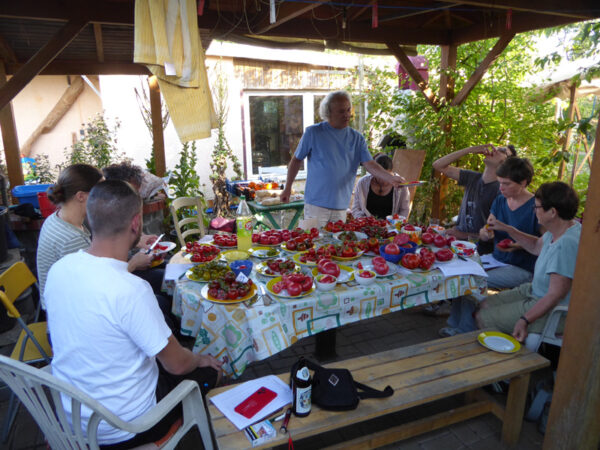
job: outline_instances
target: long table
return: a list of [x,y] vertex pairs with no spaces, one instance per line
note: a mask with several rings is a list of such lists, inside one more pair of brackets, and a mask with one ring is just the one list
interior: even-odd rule
[[[282,298],[270,295],[272,302],[265,307],[262,297],[252,307],[242,303],[222,305],[203,299],[200,293],[203,284],[184,279],[176,281],[173,296],[173,312],[182,318],[181,333],[196,338],[193,351],[210,354],[224,361],[223,368],[226,374],[235,378],[241,375],[250,362],[265,359],[296,343],[300,339],[355,322],[430,303],[465,295],[484,296],[487,290],[487,285],[484,277],[469,275],[446,277],[438,269],[425,272],[398,273],[390,277],[379,278],[369,286],[361,286],[355,281],[339,285],[331,292],[316,291],[311,295],[296,299]],[[252,277],[258,285],[264,285],[269,278],[253,273]]]

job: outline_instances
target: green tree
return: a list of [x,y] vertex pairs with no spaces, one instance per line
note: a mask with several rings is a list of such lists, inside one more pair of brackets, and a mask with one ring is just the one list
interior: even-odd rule
[[106,167],[112,163],[127,159],[123,153],[119,153],[116,146],[117,142],[115,136],[121,124],[118,120],[112,129],[107,124],[103,114],[98,114],[88,123],[83,125],[82,134],[81,139],[74,143],[70,149],[65,151],[66,161],[65,165],[69,165],[79,163],[85,163],[100,168]]
[[[375,130],[381,133],[390,128],[403,136],[408,148],[425,149],[427,153],[421,177],[430,180],[428,184],[417,189],[411,220],[425,223],[430,214],[431,198],[436,187],[431,166],[434,160],[448,153],[467,147],[484,143],[501,144],[513,143],[521,156],[530,158],[536,168],[533,188],[555,176],[557,163],[552,162],[542,165],[538,162],[557,149],[557,125],[553,119],[553,109],[550,104],[531,101],[533,90],[525,85],[534,71],[533,57],[534,51],[529,35],[517,35],[461,106],[442,105],[438,113],[432,108],[421,93],[401,91],[394,87],[398,76],[392,71],[375,71],[366,78],[374,79],[373,88],[376,92],[366,96],[369,103],[366,130]],[[461,45],[457,50],[457,69],[452,74],[456,80],[456,93],[495,43],[495,39]],[[428,59],[430,70],[429,84],[433,92],[439,92],[440,47],[419,46],[418,51]],[[462,190],[452,182],[445,203],[445,220],[456,214],[463,194]],[[460,167],[483,171],[482,159],[474,155],[460,161]],[[451,129],[448,133],[442,129],[441,123],[452,123]],[[372,140],[371,132],[364,137]]]

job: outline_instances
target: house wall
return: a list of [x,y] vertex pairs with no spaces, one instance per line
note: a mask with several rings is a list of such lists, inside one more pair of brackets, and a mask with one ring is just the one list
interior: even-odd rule
[[[65,76],[38,76],[29,83],[26,88],[15,97],[12,101],[19,142],[21,146],[25,143],[32,133],[54,107],[69,85],[69,78]],[[50,132],[41,135],[31,148],[30,158],[42,154],[48,154],[51,164],[55,164],[64,161],[64,149],[72,145],[74,136],[78,136],[83,123],[102,110],[102,101],[88,85],[84,82],[84,89],[73,105],[69,110]],[[98,88],[99,84],[98,77],[89,76],[90,81]]]

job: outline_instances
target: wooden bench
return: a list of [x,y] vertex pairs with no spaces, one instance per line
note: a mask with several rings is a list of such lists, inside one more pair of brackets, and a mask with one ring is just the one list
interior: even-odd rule
[[[352,372],[354,379],[377,389],[384,389],[388,384],[394,388],[394,395],[390,398],[361,400],[357,409],[343,412],[325,411],[314,405],[309,417],[299,418],[292,416],[289,429],[295,441],[452,396],[466,392],[464,405],[429,417],[390,428],[337,445],[332,448],[374,448],[437,429],[484,414],[493,413],[503,422],[502,439],[508,445],[517,444],[520,434],[530,373],[549,365],[549,361],[537,353],[533,353],[523,347],[517,353],[505,354],[493,352],[480,345],[476,339],[479,332],[473,332],[329,364],[328,367],[344,367]],[[223,449],[251,448],[248,439],[209,401],[209,414],[218,448]],[[501,380],[511,380],[506,407],[499,404],[489,395],[479,388]],[[268,447],[287,443],[288,436],[278,432],[276,439],[269,442]],[[223,391],[225,387],[210,392],[209,397]],[[287,382],[290,374],[281,374],[281,378]]]

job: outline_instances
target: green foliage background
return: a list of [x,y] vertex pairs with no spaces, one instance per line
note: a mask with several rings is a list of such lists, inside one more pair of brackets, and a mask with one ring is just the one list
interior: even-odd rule
[[[362,92],[352,92],[357,104],[366,100],[368,104],[367,118],[364,133],[372,153],[381,152],[376,144],[382,134],[404,137],[407,148],[425,149],[427,153],[421,178],[430,182],[418,189],[411,214],[411,221],[426,222],[430,214],[432,196],[436,186],[432,171],[432,162],[444,155],[463,148],[486,143],[497,145],[514,144],[519,156],[530,158],[536,170],[531,188],[532,192],[542,183],[557,180],[558,166],[561,159],[568,159],[568,155],[562,153],[560,140],[567,126],[580,127],[562,120],[554,120],[555,107],[551,101],[542,102],[531,85],[532,75],[541,69],[535,63],[534,41],[529,33],[516,36],[460,107],[442,104],[439,113],[435,111],[420,92],[397,90],[398,76],[393,72],[379,69],[367,70],[366,77],[369,87]],[[459,46],[457,52],[457,66],[455,71],[450,73],[456,80],[455,92],[458,92],[495,43],[496,38]],[[418,53],[429,60],[429,85],[434,93],[439,91],[441,51],[439,47],[419,46]],[[463,191],[451,180],[449,192],[444,203],[444,220],[448,220],[458,212]],[[458,162],[459,167],[483,171],[482,157],[471,154]],[[584,203],[588,177],[585,173],[576,180],[575,185]],[[450,133],[442,131],[441,123],[452,123]],[[591,135],[589,126],[581,129],[580,135]],[[393,148],[385,149],[393,157]]]

